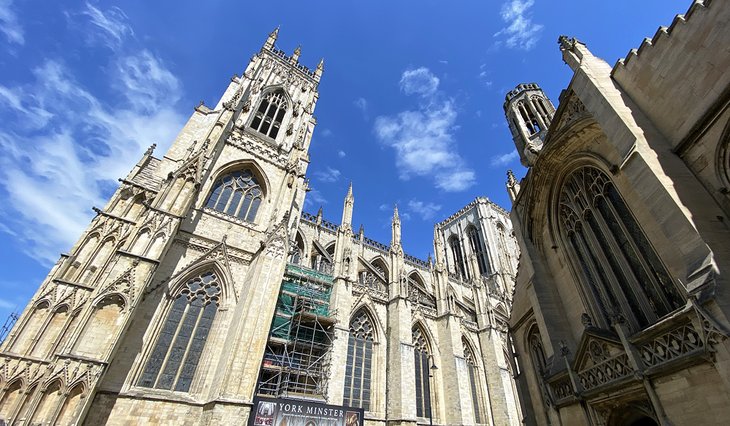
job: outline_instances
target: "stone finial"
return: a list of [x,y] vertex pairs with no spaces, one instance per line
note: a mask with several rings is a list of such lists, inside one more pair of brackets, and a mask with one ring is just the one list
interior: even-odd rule
[[278,37],[279,30],[279,26],[277,26],[269,35],[263,47],[266,49],[273,49],[276,41]]
[[301,45],[300,45],[296,47],[291,58],[293,62],[298,62],[298,60],[301,54]]
[[144,155],[147,156],[152,155],[154,151],[156,148],[157,144],[155,143],[154,143],[145,151]]
[[319,81],[322,75],[324,68],[324,58],[321,58],[320,61],[317,66],[314,75],[316,80]]
[[567,35],[560,35],[558,38],[558,42],[561,51],[570,50],[574,48],[577,40],[575,38],[566,36]]
[[507,171],[507,180],[506,185],[509,196],[512,202],[514,203],[516,199],[520,189],[520,185],[518,181],[514,175],[513,171],[511,169]]

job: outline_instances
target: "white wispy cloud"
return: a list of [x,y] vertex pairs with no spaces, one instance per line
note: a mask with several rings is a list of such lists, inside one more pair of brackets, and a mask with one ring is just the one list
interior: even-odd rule
[[353,105],[358,109],[361,111],[362,115],[365,120],[368,120],[368,102],[364,97],[360,97],[353,101]]
[[380,211],[385,211],[392,210],[393,208],[390,204],[384,203],[380,205],[379,208]]
[[32,71],[32,82],[16,86],[0,86],[0,115],[6,124],[0,129],[0,186],[7,197],[0,209],[0,231],[14,235],[26,254],[44,264],[55,262],[60,251],[68,250],[92,218],[91,206],[103,207],[118,178],[126,175],[148,146],[156,142],[161,150],[165,150],[184,122],[184,116],[175,108],[181,91],[179,82],[158,57],[138,46],[128,46],[110,54],[110,64],[117,72],[104,75],[116,95],[99,98],[76,79],[74,71],[59,59],[48,59]]
[[433,218],[437,212],[441,210],[442,206],[431,202],[425,202],[413,199],[408,202],[408,206],[409,210],[418,215],[424,220],[429,220]]
[[24,31],[18,20],[18,18],[12,7],[13,5],[13,0],[0,0],[0,30],[5,36],[9,42],[21,45],[25,44]]
[[119,47],[125,40],[129,36],[134,36],[133,30],[128,23],[128,19],[123,10],[117,7],[111,7],[107,10],[103,12],[87,2],[86,9],[80,13],[88,18],[87,23],[96,27],[97,31],[89,32],[89,41],[100,42],[110,48],[115,49]]
[[[414,176],[430,176],[434,178],[434,183],[437,188],[447,191],[461,191],[475,183],[475,175],[467,166],[465,160],[459,155],[454,136],[457,114],[453,99],[444,96],[438,89],[439,80],[426,67],[415,70],[406,70],[401,79],[401,89],[408,94],[417,94],[421,102],[417,109],[403,111],[393,116],[381,116],[376,118],[374,129],[377,139],[396,150],[396,162],[401,180],[407,180]],[[452,183],[451,179],[460,179]],[[415,85],[415,81],[422,82]]]
[[341,173],[339,170],[329,167],[328,166],[325,170],[315,171],[313,174],[315,178],[322,182],[329,183],[335,182],[340,179]]
[[342,150],[339,150],[337,154],[339,158],[343,158],[346,157],[346,152]]
[[509,0],[503,4],[500,14],[506,26],[493,35],[496,37],[502,39],[506,46],[510,48],[516,48],[524,50],[529,50],[536,44],[543,29],[543,25],[534,23],[529,15],[529,10],[534,4],[534,0]]
[[491,157],[490,162],[490,166],[494,167],[506,165],[514,161],[520,157],[516,149],[511,152],[504,154]]
[[403,72],[400,82],[401,89],[408,95],[415,94],[423,96],[429,96],[435,93],[438,88],[440,81],[435,75],[431,73],[429,69],[421,66],[420,68],[407,70]]
[[330,129],[326,128],[324,128],[320,133],[322,137],[330,137],[333,133]]

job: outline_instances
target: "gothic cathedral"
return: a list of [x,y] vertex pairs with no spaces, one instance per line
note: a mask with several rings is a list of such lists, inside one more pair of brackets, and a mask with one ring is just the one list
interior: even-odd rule
[[390,244],[377,243],[352,229],[353,188],[346,195],[340,224],[301,211],[309,183],[306,178],[322,62],[313,71],[299,63],[299,48],[290,56],[275,47],[278,30],[272,33],[241,75],[234,77],[216,107],[198,106],[168,151],[158,158],[151,147],[127,175],[106,206],[101,208],[69,254],[64,254],[50,272],[0,348],[0,419],[11,425],[133,424],[368,425],[465,424],[518,425],[522,419],[514,379],[513,349],[507,331],[518,256],[509,213],[482,197],[434,227],[435,259],[420,260],[402,250],[400,218],[394,210]]

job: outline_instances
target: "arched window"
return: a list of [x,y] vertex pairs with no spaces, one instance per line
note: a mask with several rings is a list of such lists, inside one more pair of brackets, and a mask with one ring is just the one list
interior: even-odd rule
[[461,248],[461,244],[459,238],[454,235],[449,240],[449,244],[452,251],[452,255],[454,262],[454,272],[465,279],[468,279],[468,270],[466,266]]
[[260,133],[273,139],[276,139],[282,125],[282,122],[285,116],[287,108],[287,98],[282,89],[280,89],[268,93],[261,101],[259,107],[254,114],[251,124],[252,129]]
[[566,180],[560,192],[559,221],[563,233],[569,244],[568,255],[572,260],[587,291],[593,309],[607,324],[609,317],[617,308],[635,329],[643,328],[683,305],[683,300],[653,248],[615,187],[606,174],[594,167],[587,166],[574,171]]
[[431,409],[430,372],[430,366],[429,362],[430,354],[429,347],[426,336],[422,329],[418,325],[412,329],[412,340],[414,347],[416,407],[417,416],[424,417],[432,415]]
[[138,386],[187,392],[191,385],[194,374],[216,314],[221,292],[218,278],[214,272],[205,272],[188,281],[172,304],[143,373],[138,382]]
[[482,275],[490,273],[488,265],[486,253],[484,249],[484,245],[481,237],[476,227],[470,226],[467,232],[469,238],[470,244],[472,251],[476,256],[479,272]]
[[468,373],[475,421],[477,423],[482,423],[481,407],[480,400],[480,393],[477,364],[475,355],[466,339],[462,337],[462,343],[464,350],[464,356],[467,366]]
[[249,222],[253,222],[263,197],[263,192],[257,179],[249,169],[233,171],[221,177],[214,183],[212,191],[205,206],[207,207],[234,216]]
[[295,240],[295,244],[291,252],[289,263],[296,265],[301,265],[303,260],[302,257],[304,254],[304,243],[301,234],[297,232]]
[[344,390],[344,406],[359,407],[369,411],[370,407],[373,344],[374,338],[374,331],[372,323],[365,311],[361,309],[350,323]]
[[541,381],[543,376],[546,372],[547,363],[541,337],[536,325],[533,325],[528,332],[528,339],[527,337],[528,348],[531,360],[538,379]]

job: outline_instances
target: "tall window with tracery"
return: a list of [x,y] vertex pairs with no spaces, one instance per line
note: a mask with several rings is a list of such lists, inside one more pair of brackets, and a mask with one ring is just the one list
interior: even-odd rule
[[541,380],[546,371],[547,362],[540,334],[535,324],[529,330],[527,340],[528,348],[531,360],[538,379]]
[[464,278],[468,280],[468,270],[466,266],[461,248],[461,244],[459,238],[456,236],[452,236],[449,240],[449,244],[452,251],[452,257],[453,257],[455,273]]
[[655,251],[626,204],[607,175],[595,167],[585,166],[572,173],[561,188],[559,210],[560,226],[569,244],[568,254],[575,265],[581,281],[586,289],[592,310],[608,325],[610,316],[617,308],[635,330],[645,327],[683,305],[684,301]]
[[275,140],[282,125],[283,120],[285,116],[288,102],[283,90],[279,89],[268,93],[261,101],[258,108],[254,114],[250,127],[254,130]]
[[417,416],[422,417],[431,416],[430,366],[429,364],[430,352],[428,343],[423,330],[417,326],[412,329],[412,339],[414,346],[415,378],[416,406]]
[[189,391],[194,375],[217,311],[221,292],[218,278],[214,272],[205,272],[188,281],[173,302],[141,377],[138,382],[138,386],[185,392]]
[[462,337],[462,343],[464,350],[464,356],[467,366],[468,373],[471,392],[472,402],[475,420],[476,423],[482,423],[480,398],[478,373],[476,359],[474,353],[465,338]]
[[352,320],[350,324],[344,391],[344,406],[359,407],[369,411],[371,400],[372,356],[373,352],[374,332],[371,320],[364,311],[360,311]]
[[206,204],[206,207],[237,217],[245,221],[253,222],[263,197],[263,193],[257,179],[250,170],[246,169],[229,173],[221,177],[215,182],[211,193]]
[[476,227],[472,226],[468,229],[468,235],[472,251],[476,257],[480,275],[489,274],[489,269],[486,257],[486,253],[484,249],[484,245],[478,231]]

